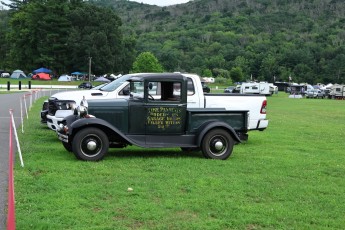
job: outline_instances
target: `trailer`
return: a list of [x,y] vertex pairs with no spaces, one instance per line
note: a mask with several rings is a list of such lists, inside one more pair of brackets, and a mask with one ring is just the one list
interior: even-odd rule
[[332,99],[336,99],[341,100],[345,99],[345,85],[343,85],[335,84],[331,89],[330,94],[329,94]]
[[265,82],[245,82],[247,83],[242,83],[240,93],[245,94],[259,94],[268,96],[271,95],[269,83]]

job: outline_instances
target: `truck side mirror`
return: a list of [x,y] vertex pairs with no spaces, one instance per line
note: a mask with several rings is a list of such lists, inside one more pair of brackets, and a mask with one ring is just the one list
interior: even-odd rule
[[148,89],[151,90],[153,89],[153,84],[150,82],[148,85]]

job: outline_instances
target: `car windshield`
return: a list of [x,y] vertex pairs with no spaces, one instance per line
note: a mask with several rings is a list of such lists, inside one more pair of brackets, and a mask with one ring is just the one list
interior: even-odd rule
[[130,75],[125,75],[111,82],[100,89],[98,90],[109,92],[113,91],[123,84],[125,82],[132,76]]

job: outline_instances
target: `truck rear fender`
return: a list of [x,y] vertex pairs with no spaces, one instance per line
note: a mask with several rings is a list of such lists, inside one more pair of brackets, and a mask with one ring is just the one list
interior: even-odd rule
[[219,121],[215,121],[205,124],[199,128],[197,140],[197,145],[200,146],[203,138],[209,131],[215,128],[221,128],[229,132],[233,138],[235,142],[241,143],[242,142],[240,138],[232,127],[227,124],[227,123]]
[[96,118],[83,118],[85,119],[80,119],[72,123],[69,130],[70,138],[73,140],[74,137],[77,132],[85,127],[95,127],[100,129],[104,132],[105,132],[108,137],[113,136],[118,136],[121,140],[122,138],[123,143],[130,144],[135,144],[132,140],[122,133],[122,131],[118,129],[108,122],[102,119]]

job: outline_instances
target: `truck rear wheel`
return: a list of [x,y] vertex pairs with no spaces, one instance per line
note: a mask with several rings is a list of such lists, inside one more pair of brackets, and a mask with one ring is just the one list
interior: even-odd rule
[[231,154],[235,143],[231,135],[226,131],[222,129],[213,129],[206,134],[203,139],[201,146],[204,157],[214,159],[226,160]]
[[79,131],[75,136],[72,143],[72,149],[75,155],[79,159],[89,161],[97,161],[103,159],[109,148],[109,142],[108,138],[105,133],[101,130],[97,128],[86,128]]

